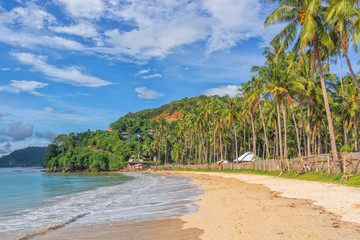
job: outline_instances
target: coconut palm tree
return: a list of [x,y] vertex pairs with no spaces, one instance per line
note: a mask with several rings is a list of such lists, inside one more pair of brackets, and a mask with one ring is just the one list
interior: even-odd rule
[[359,3],[359,0],[333,0],[330,5],[327,9],[325,16],[326,22],[330,24],[332,28],[337,34],[339,44],[339,50],[342,51],[345,58],[352,78],[357,88],[358,94],[360,94],[360,86],[349,59],[348,52],[349,44],[351,36],[353,36],[359,33],[359,25],[355,24],[354,26],[354,21],[356,18],[360,18],[360,14],[359,9],[356,8]]
[[333,124],[327,92],[322,62],[322,57],[319,49],[324,46],[332,49],[334,45],[324,24],[323,16],[325,7],[322,0],[312,0],[308,1],[304,0],[300,1],[290,0],[270,0],[270,2],[277,2],[281,4],[265,21],[265,27],[278,23],[282,23],[287,22],[288,24],[272,41],[282,44],[280,50],[288,48],[293,43],[293,51],[300,52],[300,57],[307,48],[311,48],[311,58],[317,61],[321,82],[322,93],[328,122],[333,159],[336,173],[340,171],[340,164],[337,162],[338,158]]

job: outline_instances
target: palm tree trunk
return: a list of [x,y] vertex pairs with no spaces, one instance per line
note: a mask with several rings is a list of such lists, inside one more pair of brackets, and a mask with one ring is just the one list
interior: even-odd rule
[[348,67],[353,80],[355,82],[359,95],[360,93],[360,86],[355,74],[354,73],[349,59],[348,54],[345,50],[344,52],[343,50],[344,54]]
[[200,132],[199,145],[199,153],[198,157],[199,155],[198,164],[201,164],[202,160],[201,157],[202,159],[202,144],[203,146],[202,140],[203,142],[202,136],[202,132]]
[[243,142],[244,140],[243,148],[244,153],[246,150],[246,132],[245,121],[244,123],[244,135]]
[[238,159],[239,155],[238,157],[238,149],[237,140],[237,136],[236,131],[235,122],[233,122],[233,128],[235,140],[235,144],[236,154],[236,158],[234,159]]
[[279,159],[279,148],[278,133],[278,129],[275,123],[275,133],[274,140],[275,148],[274,146],[275,152],[274,157],[275,159]]
[[345,145],[349,146],[348,137],[348,121],[346,120],[343,126],[344,134],[344,141]]
[[294,105],[290,104],[292,112],[293,119],[296,133],[297,140],[298,150],[298,155],[301,156],[301,146],[299,134],[298,128],[294,112],[293,106]]
[[322,67],[322,64],[319,53],[317,40],[317,36],[316,35],[315,40],[314,49],[316,56],[317,59],[321,82],[321,84],[323,95],[325,108],[328,122],[330,137],[331,146],[333,158],[335,174],[340,172],[340,166],[338,162],[338,157],[336,145],[336,141],[332,119],[328,98],[325,81],[324,75]]
[[225,159],[223,157],[223,152],[222,139],[221,128],[219,132],[220,140],[220,152],[221,160]]
[[214,134],[213,139],[213,147],[214,149],[213,148],[214,156],[213,163],[217,162],[216,161],[216,131],[214,127],[214,131],[213,136]]
[[341,54],[340,50],[338,54],[339,70],[339,75],[341,86],[341,95],[342,95],[344,91],[343,86],[342,72],[341,69]]
[[310,118],[310,101],[308,101],[308,105],[307,118],[307,145],[308,155],[311,155],[311,143],[310,145],[311,138],[310,134],[311,128],[310,123],[311,125]]
[[269,145],[266,131],[266,127],[262,113],[261,104],[259,101],[259,109],[261,118],[264,131],[264,135],[266,147],[266,158],[268,158],[270,154],[269,149]]
[[193,131],[191,128],[190,141],[190,147],[189,151],[190,149],[189,158],[190,163],[192,159],[192,154],[193,140]]
[[301,103],[300,108],[301,114],[302,130],[303,139],[304,147],[304,154],[307,155],[308,155],[307,145],[306,141],[306,137],[304,124],[303,113],[303,107]]
[[256,136],[254,123],[253,119],[253,115],[251,112],[250,115],[252,126],[253,143],[253,152],[256,156],[257,149],[256,148]]
[[169,163],[168,162],[167,149],[167,142],[165,138],[164,139],[165,153],[165,164]]
[[278,132],[279,148],[281,164],[282,164],[283,158],[282,146],[282,142],[281,125],[280,112],[280,108],[279,104],[280,106],[279,100],[277,100],[277,112],[278,128]]
[[322,154],[322,147],[321,140],[320,125],[317,129],[318,141],[318,154]]
[[288,168],[289,169],[290,169],[290,165],[288,157],[287,139],[287,122],[286,113],[285,104],[283,100],[282,105],[283,118],[284,126],[284,138],[285,136],[284,143],[284,156],[287,162]]
[[325,125],[325,154],[328,154],[329,150],[328,152],[328,132],[327,125]]
[[358,129],[358,119],[355,115],[354,120],[354,128],[355,134],[354,132],[355,142],[355,152],[358,152],[359,150],[359,144]]

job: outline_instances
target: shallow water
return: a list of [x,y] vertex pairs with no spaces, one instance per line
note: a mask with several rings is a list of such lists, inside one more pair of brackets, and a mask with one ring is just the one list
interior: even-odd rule
[[64,174],[39,172],[39,169],[13,169],[7,172],[2,169],[0,173],[0,210],[0,238],[11,236],[16,239],[30,234],[37,234],[69,225],[88,224],[95,224],[143,220],[184,215],[196,210],[193,197],[200,194],[201,190],[191,184],[191,180],[183,177],[141,173],[114,174]]

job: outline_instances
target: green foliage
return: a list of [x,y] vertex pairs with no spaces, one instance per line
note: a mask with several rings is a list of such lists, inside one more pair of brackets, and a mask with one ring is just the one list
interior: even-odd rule
[[344,145],[340,148],[340,152],[351,152],[351,148],[347,145],[346,144]]

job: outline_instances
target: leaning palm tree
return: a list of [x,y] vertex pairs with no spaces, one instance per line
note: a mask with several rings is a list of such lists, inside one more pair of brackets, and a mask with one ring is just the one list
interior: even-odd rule
[[322,0],[268,0],[271,2],[277,2],[283,4],[273,12],[265,21],[265,27],[278,23],[290,23],[271,41],[281,43],[281,49],[286,49],[293,43],[293,51],[300,51],[300,57],[307,48],[311,48],[312,58],[317,61],[321,81],[322,93],[328,122],[330,137],[333,159],[336,173],[340,171],[340,164],[337,162],[338,158],[335,135],[327,92],[322,62],[322,57],[319,49],[322,47],[332,48],[334,45],[324,24],[324,20],[323,18],[325,7]]

